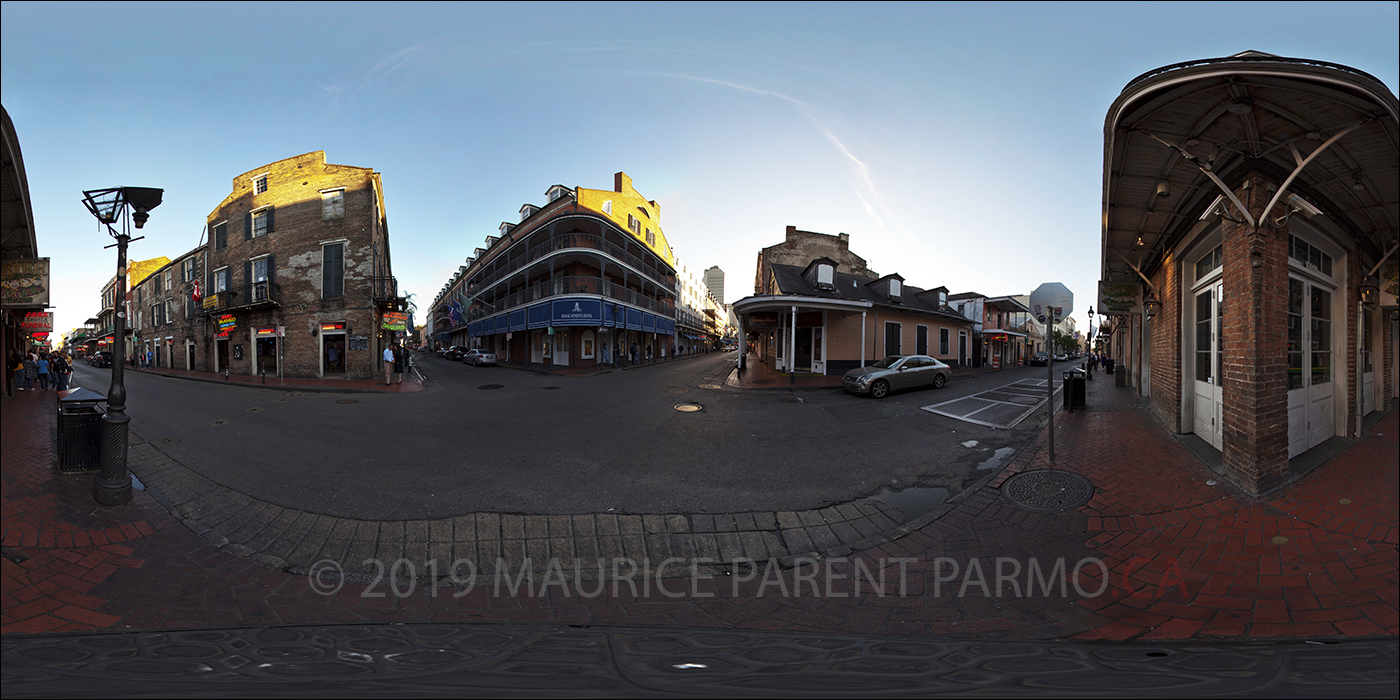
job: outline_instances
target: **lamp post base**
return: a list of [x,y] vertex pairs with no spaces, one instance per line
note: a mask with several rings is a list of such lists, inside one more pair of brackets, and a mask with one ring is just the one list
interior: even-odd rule
[[100,477],[95,481],[93,497],[97,504],[104,506],[115,506],[129,504],[132,500],[132,483],[128,474],[125,484],[114,485],[106,484]]
[[122,414],[115,416],[109,413],[103,416],[100,455],[100,472],[94,486],[94,499],[98,504],[106,506],[121,505],[132,502],[131,477],[127,468],[128,426],[129,418]]

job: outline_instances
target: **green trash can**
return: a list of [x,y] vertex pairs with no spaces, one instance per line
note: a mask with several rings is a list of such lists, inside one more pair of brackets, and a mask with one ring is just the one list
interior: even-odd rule
[[93,391],[79,387],[59,393],[56,439],[56,451],[59,472],[73,472],[96,471],[100,469],[100,449],[102,426],[102,417],[106,409],[100,402],[105,402],[106,397]]

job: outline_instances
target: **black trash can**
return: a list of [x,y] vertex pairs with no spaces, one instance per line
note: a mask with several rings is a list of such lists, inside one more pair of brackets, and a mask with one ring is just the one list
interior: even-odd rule
[[1086,380],[1085,371],[1078,369],[1073,369],[1063,373],[1063,407],[1070,410],[1077,409],[1082,409],[1086,407]]
[[100,447],[102,427],[102,417],[106,408],[99,403],[106,401],[105,396],[84,388],[75,388],[59,394],[56,440],[56,450],[59,472],[95,471],[100,469]]

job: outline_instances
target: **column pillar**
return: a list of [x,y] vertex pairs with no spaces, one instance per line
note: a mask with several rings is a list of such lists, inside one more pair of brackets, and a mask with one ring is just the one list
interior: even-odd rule
[[1223,329],[1221,333],[1222,366],[1222,456],[1225,473],[1239,485],[1256,494],[1280,484],[1288,473],[1287,343],[1288,225],[1277,227],[1272,222],[1287,213],[1285,204],[1266,214],[1263,210],[1272,196],[1272,180],[1252,172],[1236,192],[1259,226],[1225,220],[1223,240]]

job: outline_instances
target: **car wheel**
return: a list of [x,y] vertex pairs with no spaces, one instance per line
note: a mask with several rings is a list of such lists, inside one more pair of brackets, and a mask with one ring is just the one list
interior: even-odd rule
[[936,374],[933,381],[933,387],[936,389],[940,389],[944,387],[946,383],[947,379],[944,375],[940,374]]
[[890,388],[888,382],[882,380],[878,380],[871,385],[870,392],[872,398],[881,399],[887,396]]

